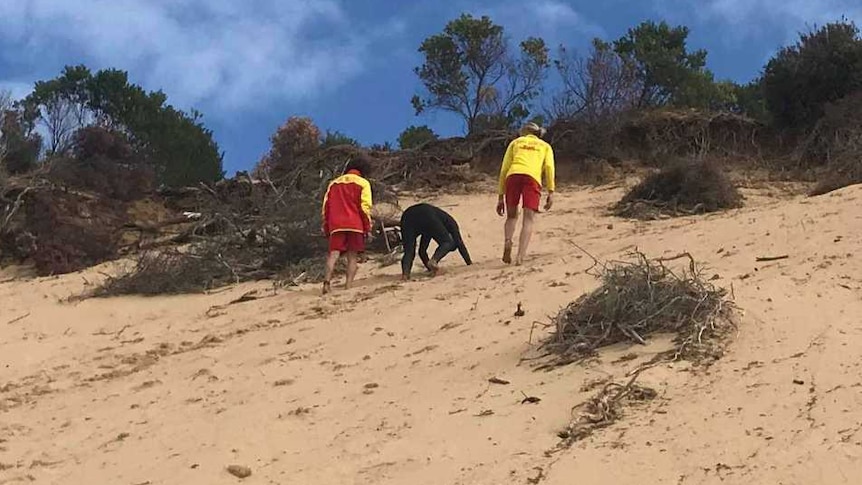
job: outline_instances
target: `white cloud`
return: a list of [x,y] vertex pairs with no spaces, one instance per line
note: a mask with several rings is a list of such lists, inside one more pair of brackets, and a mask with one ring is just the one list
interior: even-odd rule
[[12,100],[19,100],[24,98],[32,91],[33,83],[10,81],[0,81],[0,93],[4,92],[8,92]]
[[483,7],[475,8],[475,13],[487,15],[493,19],[498,25],[503,25],[508,33],[517,41],[530,36],[543,38],[550,48],[554,48],[561,43],[570,43],[580,37],[585,38],[600,37],[604,35],[603,29],[585,18],[568,3],[560,0],[536,0],[528,4],[517,1],[508,0]]
[[386,24],[378,31],[358,36],[359,29],[350,24],[338,0],[10,0],[0,2],[0,41],[15,46],[22,60],[32,59],[34,69],[39,66],[40,55],[56,56],[58,52],[73,54],[61,60],[72,65],[82,62],[93,68],[114,67],[128,70],[133,81],[152,89],[164,89],[172,103],[182,106],[203,106],[226,112],[234,109],[266,107],[273,100],[294,101],[313,97],[340,85],[362,70],[362,60],[374,39],[402,31],[404,26],[396,22]]
[[689,0],[654,0],[655,5],[661,13],[669,18],[678,19],[683,15],[694,14],[696,18],[702,21],[711,21],[718,20],[724,22],[729,28],[724,37],[729,41],[739,43],[768,31],[779,31],[784,35],[786,43],[795,40],[799,32],[815,26],[838,20],[843,16],[862,22],[862,4],[857,0]]

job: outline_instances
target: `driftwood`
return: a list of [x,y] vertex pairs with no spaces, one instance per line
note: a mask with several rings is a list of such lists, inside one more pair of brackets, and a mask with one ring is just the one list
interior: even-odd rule
[[790,255],[780,255],[782,256],[761,257],[757,257],[756,260],[758,262],[768,262],[781,260],[788,259]]

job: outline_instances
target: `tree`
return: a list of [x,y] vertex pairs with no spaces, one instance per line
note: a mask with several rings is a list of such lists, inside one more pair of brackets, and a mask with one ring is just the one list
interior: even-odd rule
[[388,152],[392,151],[392,144],[388,141],[384,141],[386,142],[373,144],[368,148],[372,151],[375,151]]
[[813,126],[822,115],[825,104],[835,101],[862,89],[862,40],[859,35],[859,30],[852,21],[844,20],[828,24],[820,29],[801,34],[796,44],[784,48],[766,64],[763,77],[763,92],[766,106],[776,123],[781,127],[804,129]]
[[52,155],[60,155],[71,148],[74,132],[88,124],[91,118],[89,108],[89,90],[87,84],[93,74],[84,66],[78,66],[66,66],[58,77],[52,80],[36,82],[33,92],[24,101],[28,108],[28,112],[47,134],[47,154]]
[[520,43],[518,56],[512,56],[502,27],[493,23],[489,17],[475,18],[467,13],[449,22],[442,33],[434,35],[424,40],[419,49],[426,59],[415,71],[427,91],[426,97],[415,96],[411,99],[417,115],[428,109],[438,109],[454,113],[463,118],[468,135],[478,132],[480,120],[504,120],[510,123],[526,118],[530,103],[538,94],[549,64],[548,50],[543,40],[536,38],[528,38]]
[[14,106],[14,101],[11,92],[8,90],[0,90],[0,112],[4,112],[13,108]]
[[310,118],[293,116],[280,126],[271,137],[271,148],[254,169],[255,177],[269,177],[278,178],[295,168],[300,159],[319,150],[321,141],[321,132]]
[[22,103],[26,118],[43,126],[48,134],[48,156],[65,155],[73,146],[74,136],[81,128],[96,125],[123,133],[137,154],[154,168],[161,183],[174,186],[216,181],[223,177],[222,164],[223,157],[210,131],[202,123],[202,115],[196,111],[186,113],[167,104],[167,96],[161,91],[149,92],[129,82],[127,72],[114,69],[101,70],[94,74],[84,66],[67,66],[58,78],[36,83],[35,89]]
[[412,125],[407,128],[399,135],[398,140],[399,148],[403,150],[413,149],[439,138],[432,129],[425,125],[417,126],[412,126]]
[[142,125],[136,132],[143,133],[143,137],[137,137],[138,141],[144,141],[143,152],[155,169],[161,183],[173,187],[186,186],[204,182],[214,182],[224,178],[224,172],[222,168],[223,155],[213,137],[213,133],[203,125],[201,113],[193,109],[189,115],[168,105],[162,108],[153,123],[152,129]]
[[69,155],[55,160],[51,168],[50,175],[52,180],[61,182],[67,186],[98,192],[114,199],[125,200],[136,200],[152,192],[155,179],[153,167],[143,161],[135,151],[124,133],[99,126],[88,126],[76,131],[73,138],[74,142]]
[[762,79],[756,79],[746,84],[738,85],[734,85],[736,105],[734,111],[760,121],[764,122],[768,121],[769,115],[767,110],[764,96]]
[[695,108],[708,111],[735,111],[737,102],[736,97],[736,84],[729,81],[716,82],[712,73],[707,70],[698,73],[692,74],[687,82],[681,85],[674,98],[673,102],[674,106]]
[[560,45],[559,58],[553,61],[563,85],[563,90],[553,98],[549,114],[555,120],[580,118],[590,122],[595,122],[608,116],[624,112],[636,106],[641,92],[641,84],[633,63],[625,62],[621,56],[614,51],[611,45],[599,39],[594,39],[589,57],[582,57]]
[[359,147],[360,143],[356,140],[338,131],[332,131],[328,130],[321,141],[321,148],[325,148],[343,145],[347,145]]
[[628,31],[626,35],[613,42],[614,50],[636,71],[640,86],[640,92],[637,98],[637,107],[642,108],[655,107],[670,104],[682,105],[691,101],[685,94],[695,88],[691,84],[703,83],[704,79],[706,58],[707,54],[705,50],[688,51],[686,43],[690,30],[684,26],[671,27],[665,22],[658,23],[647,21]]
[[25,119],[21,112],[9,108],[7,103],[7,108],[0,113],[0,162],[0,169],[10,174],[19,174],[29,172],[35,168],[39,157],[42,140],[40,135],[34,131],[34,126]]

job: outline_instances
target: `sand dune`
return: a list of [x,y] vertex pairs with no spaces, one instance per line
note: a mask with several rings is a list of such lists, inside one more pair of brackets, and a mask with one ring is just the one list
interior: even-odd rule
[[[103,484],[229,484],[241,481],[226,471],[228,465],[248,466],[253,473],[243,484],[568,484],[857,483],[862,469],[862,376],[862,257],[856,253],[862,242],[862,186],[815,198],[787,195],[777,190],[747,190],[747,207],[727,213],[644,223],[608,217],[606,207],[621,196],[621,187],[562,190],[554,211],[541,217],[530,260],[522,267],[505,267],[499,260],[502,221],[494,214],[494,195],[446,196],[434,201],[458,218],[476,265],[465,267],[456,252],[444,260],[445,275],[401,284],[397,266],[362,265],[359,287],[321,298],[316,285],[274,292],[266,283],[244,285],[211,295],[62,302],[99,279],[99,269],[61,277],[8,281],[0,275],[0,451],[0,483]],[[689,251],[732,291],[744,315],[726,356],[704,372],[682,361],[651,369],[640,378],[659,391],[659,399],[627,411],[623,420],[566,451],[546,456],[570,418],[571,407],[591,395],[583,385],[597,379],[618,378],[668,345],[659,338],[647,347],[615,347],[603,352],[600,361],[538,373],[522,358],[536,355],[536,344],[548,331],[537,325],[598,282],[583,271],[592,264],[569,240],[601,259],[621,258],[634,245],[652,257]],[[225,304],[254,289],[262,299],[233,305]],[[785,260],[757,264],[757,256],[788,255]],[[639,354],[634,361],[613,362],[630,351]],[[525,395],[542,398],[538,404],[521,404]],[[513,315],[519,301],[527,313],[519,319]],[[491,376],[509,381],[508,385],[488,383]]]

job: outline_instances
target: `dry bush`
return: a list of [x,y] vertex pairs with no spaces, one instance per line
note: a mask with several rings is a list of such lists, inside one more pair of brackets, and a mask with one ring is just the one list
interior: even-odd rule
[[[186,230],[172,239],[171,244],[189,244],[189,249],[181,252],[172,249],[140,256],[136,266],[124,274],[111,278],[97,292],[98,297],[122,294],[147,294],[197,292],[227,284],[264,279],[291,280],[310,282],[322,279],[323,260],[326,250],[326,240],[321,233],[320,205],[323,193],[334,171],[341,170],[342,162],[335,159],[314,159],[286,174],[278,181],[241,177],[208,186],[162,191],[169,207],[176,212],[201,214]],[[389,211],[397,212],[397,198],[378,182],[372,186],[379,215],[385,216],[386,200],[391,201]],[[380,249],[370,245],[369,250]]]
[[137,200],[153,192],[156,178],[155,169],[135,155],[129,142],[124,134],[94,126],[81,129],[75,134],[72,157],[53,160],[50,165],[51,169],[48,176],[52,181],[71,188],[95,192],[116,200],[125,201]]
[[802,146],[800,155],[802,162],[809,166],[825,166],[825,170],[818,185],[811,195],[821,195],[851,185],[862,183],[862,91],[826,106],[824,115],[806,141]]
[[[730,326],[730,303],[725,299],[726,291],[716,287],[703,278],[691,256],[686,253],[675,258],[649,259],[640,252],[635,252],[633,261],[598,265],[601,286],[589,294],[585,294],[562,310],[555,319],[555,332],[542,346],[559,356],[554,365],[568,364],[594,355],[599,348],[623,342],[644,344],[652,334],[675,333],[677,346],[676,357],[695,359],[703,357],[714,357],[719,353],[721,338]],[[665,263],[687,257],[689,266],[680,271],[673,271]]]
[[594,186],[606,185],[618,181],[623,178],[626,173],[631,170],[622,162],[618,160],[610,160],[590,158],[586,158],[568,163],[563,163],[557,162],[556,175],[557,182],[562,182]]
[[[108,276],[105,281],[87,296],[108,297],[128,295],[138,295],[149,296],[199,293],[228,285],[259,279],[270,274],[249,272],[249,267],[242,266],[236,254],[223,255],[215,246],[205,245],[193,247],[185,252],[172,248],[143,252],[136,257],[133,267],[121,272],[116,276]],[[322,278],[322,269],[318,269],[320,262],[307,259],[296,262],[271,274],[280,273],[286,278],[296,278],[306,281],[316,281]]]
[[286,173],[291,171],[300,163],[303,158],[310,156],[319,151],[320,145],[321,132],[309,117],[291,117],[271,136],[271,147],[269,152],[259,163],[253,172],[255,176],[261,178],[266,174],[274,178],[279,178]]
[[231,270],[215,258],[193,252],[182,252],[175,250],[145,252],[139,255],[135,263],[135,267],[115,277],[108,276],[103,284],[94,290],[93,296],[99,297],[125,295],[143,295],[147,296],[202,292],[211,288],[235,282]]
[[609,183],[622,175],[618,169],[622,160],[637,160],[648,165],[664,168],[668,166],[668,161],[681,158],[728,157],[735,159],[760,160],[770,135],[764,126],[753,120],[731,113],[710,113],[693,110],[680,111],[668,110],[651,110],[647,111],[620,111],[593,119],[581,118],[558,121],[550,127],[547,138],[554,148],[559,173],[567,180],[590,184]]
[[832,164],[824,178],[819,182],[810,195],[815,196],[821,195],[853,185],[862,184],[862,140],[856,142],[858,148],[847,150],[860,154],[846,157],[843,157]]
[[27,241],[30,247],[26,256],[32,260],[39,275],[52,275],[70,273],[117,257],[119,238],[118,229],[124,224],[126,216],[124,205],[113,201],[67,191],[52,187],[38,187],[23,194],[20,212],[22,216],[16,231],[18,240]]
[[319,202],[298,192],[281,189],[268,183],[241,178],[206,186],[162,192],[170,208],[178,212],[197,213],[201,216],[172,240],[170,244],[189,244],[187,250],[180,252],[172,248],[139,256],[137,265],[125,274],[110,279],[95,293],[99,296],[136,293],[150,295],[161,293],[196,292],[227,284],[278,277],[319,256],[325,251],[325,240],[320,234],[320,217]]
[[741,207],[743,198],[728,176],[716,163],[708,161],[696,161],[692,162],[679,162],[649,176],[629,191],[612,209],[617,216],[641,219],[653,219],[683,215],[699,214]]
[[653,110],[631,113],[621,127],[616,141],[622,153],[662,166],[663,161],[677,157],[704,156],[708,155],[730,157],[759,157],[761,153],[762,139],[767,135],[766,128],[761,123],[741,115],[725,112],[713,113],[694,110]]
[[[151,296],[167,294],[197,293],[228,285],[264,279],[307,281],[319,281],[322,277],[321,261],[317,258],[301,258],[297,255],[274,248],[273,257],[263,258],[255,252],[247,253],[243,247],[238,247],[231,251],[224,251],[224,247],[217,244],[200,244],[183,251],[172,248],[148,251],[138,254],[133,267],[109,277],[88,296],[107,297],[125,295],[140,295]],[[307,252],[310,248],[303,248],[303,253]]]
[[508,142],[513,138],[512,134],[505,132],[491,132],[477,138],[454,138],[430,141],[414,149],[391,152],[375,160],[378,169],[377,176],[379,180],[389,186],[415,190],[428,190],[452,192],[465,192],[473,190],[483,179],[485,174],[497,174]]
[[607,160],[617,159],[621,153],[619,142],[620,132],[625,119],[625,114],[619,113],[590,121],[583,119],[568,120],[555,123],[549,128],[546,138],[554,149],[556,159],[561,160],[602,159]]

